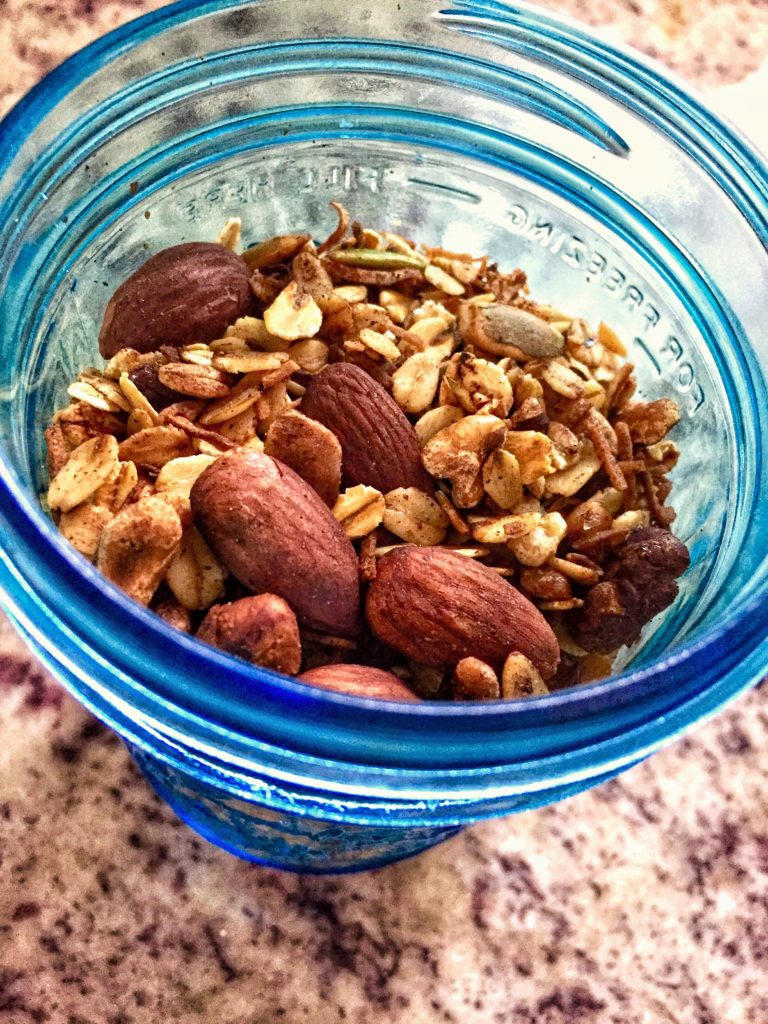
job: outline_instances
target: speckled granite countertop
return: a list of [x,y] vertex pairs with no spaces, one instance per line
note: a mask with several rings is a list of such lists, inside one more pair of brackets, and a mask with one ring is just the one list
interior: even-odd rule
[[[301,1024],[529,1024],[765,1024],[768,1020],[768,683],[697,733],[605,786],[551,808],[479,826],[413,861],[368,874],[330,879],[286,875],[240,862],[198,839],[149,791],[121,745],[51,680],[0,618],[0,1024]],[[723,96],[741,111],[750,98],[740,88],[768,54],[768,4],[763,0],[570,0],[556,5],[638,45],[704,86],[731,83]],[[142,0],[0,0],[0,111],[71,50],[116,24],[159,4]],[[755,105],[755,124],[765,127],[765,108]]]

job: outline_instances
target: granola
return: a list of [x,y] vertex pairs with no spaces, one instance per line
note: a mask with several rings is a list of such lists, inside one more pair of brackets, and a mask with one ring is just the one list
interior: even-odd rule
[[[462,700],[524,697],[607,675],[617,648],[636,641],[643,626],[677,597],[676,579],[689,565],[686,548],[669,530],[676,516],[668,501],[679,450],[668,435],[681,416],[673,400],[637,401],[633,367],[616,332],[531,300],[524,271],[503,272],[486,257],[423,245],[392,232],[365,228],[334,202],[338,224],[320,245],[303,231],[261,241],[240,253],[242,223],[230,217],[218,238],[224,261],[207,242],[179,247],[194,285],[195,252],[209,269],[206,284],[233,271],[248,278],[251,294],[216,306],[215,326],[190,305],[188,331],[176,322],[152,343],[151,326],[135,325],[136,348],[104,333],[121,317],[112,304],[130,290],[130,278],[112,300],[100,341],[108,359],[102,369],[86,367],[68,389],[69,404],[56,412],[45,434],[51,480],[46,500],[64,536],[111,580],[170,624],[254,662],[294,673],[335,664],[383,669],[425,697]],[[355,548],[362,589],[375,584],[379,560],[408,545],[446,550],[492,570],[542,612],[557,636],[562,659],[557,674],[547,681],[531,658],[514,649],[497,665],[470,654],[448,668],[420,663],[377,639],[364,624],[354,637],[309,629],[279,595],[250,598],[196,521],[190,496],[200,476],[232,452],[266,453],[311,486]],[[399,415],[411,434],[416,465],[398,481],[386,459],[397,454],[397,429],[386,435],[382,452],[370,451],[355,466],[382,468],[378,480],[344,471],[351,454],[333,423],[319,417],[313,382],[342,363],[381,385],[396,408],[377,424],[360,405],[358,431],[388,430]]]

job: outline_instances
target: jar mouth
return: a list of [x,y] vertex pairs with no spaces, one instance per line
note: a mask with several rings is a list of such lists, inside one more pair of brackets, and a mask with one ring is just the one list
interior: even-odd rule
[[[760,624],[768,619],[768,588],[765,583],[701,637],[644,666],[605,680],[521,702],[462,705],[431,702],[398,705],[365,700],[316,689],[238,661],[171,629],[161,619],[130,601],[69,547],[9,467],[0,484],[0,521],[5,507],[16,536],[46,564],[46,571],[78,597],[75,611],[59,600],[53,613],[59,627],[47,638],[31,622],[28,595],[9,598],[11,612],[57,665],[67,656],[67,637],[88,621],[93,627],[80,631],[94,663],[103,663],[108,683],[82,679],[83,692],[96,704],[122,702],[143,718],[144,726],[218,755],[254,753],[262,763],[271,751],[291,748],[303,755],[379,766],[448,772],[506,764],[603,744],[601,763],[609,763],[611,745],[626,724],[638,733],[632,756],[641,756],[691,720],[687,707],[696,702],[704,715],[753,682],[766,666],[765,650],[753,664],[751,677],[722,670],[743,658],[753,659],[765,636]],[[459,2],[435,16],[479,37],[503,35],[517,47],[519,25],[534,33],[543,53],[555,63],[569,61],[591,85],[599,72],[605,91],[622,91],[627,103],[643,107],[649,124],[685,139],[712,177],[738,199],[739,212],[759,238],[768,245],[766,167],[739,137],[681,88],[643,59],[600,42],[568,23],[527,6]],[[55,71],[11,112],[1,130],[8,144],[0,148],[0,177],[8,169],[26,131],[53,110],[62,95],[128,48],[140,25],[143,36],[224,5],[183,0],[172,8],[150,14],[88,47]],[[594,723],[577,737],[550,741],[544,756],[535,744],[518,755],[514,736],[539,734],[579,720]],[[133,651],[115,650],[107,634],[118,627],[137,641]],[[418,753],[405,749],[403,737],[428,731],[435,735]],[[15,574],[9,554],[0,552],[15,593],[29,588]],[[169,678],[163,667],[182,661],[185,679]],[[226,680],[226,697],[212,692],[211,679]],[[712,294],[711,301],[727,315],[727,302]],[[304,720],[301,728],[292,728],[288,716]],[[481,736],[492,739],[477,751]],[[705,669],[717,664],[717,675]]]

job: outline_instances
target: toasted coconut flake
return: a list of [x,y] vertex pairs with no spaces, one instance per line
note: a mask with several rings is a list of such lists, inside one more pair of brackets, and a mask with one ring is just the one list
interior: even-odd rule
[[333,251],[346,237],[349,229],[350,221],[349,213],[341,203],[334,201],[330,204],[336,212],[338,217],[337,226],[324,242],[317,249],[318,254]]

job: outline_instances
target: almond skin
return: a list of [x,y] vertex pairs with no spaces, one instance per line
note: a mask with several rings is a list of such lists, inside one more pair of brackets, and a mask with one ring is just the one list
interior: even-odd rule
[[477,658],[499,671],[510,652],[517,651],[528,657],[546,680],[554,674],[559,660],[559,647],[553,631],[540,612],[512,586],[487,567],[469,558],[435,547],[409,546],[387,553],[377,561],[377,576],[368,590],[366,613],[370,627],[378,638],[419,663],[437,667],[452,667],[465,658]]
[[299,631],[295,615],[283,599],[273,594],[262,594],[244,598],[231,603],[216,605],[207,613],[196,634],[198,639],[251,662],[287,674],[297,674],[301,661],[301,649]]
[[310,669],[298,676],[299,681],[353,696],[386,700],[415,702],[420,699],[393,673],[371,667],[353,664],[334,664]]
[[359,623],[359,589],[357,557],[350,541],[316,492],[290,468],[263,453],[238,450],[218,458],[196,480],[191,492],[191,505],[196,524],[219,559],[246,588],[255,593],[273,593],[284,599],[303,623],[320,631],[343,636],[354,635]]
[[400,487],[414,487],[431,495],[434,489],[432,481],[422,465],[420,446],[412,426],[387,391],[362,369],[349,363],[337,363],[326,367],[310,381],[300,407],[303,414],[322,423],[337,436],[342,448],[342,471],[351,484],[367,484],[385,493]]
[[248,268],[242,259],[224,246],[213,243],[192,242],[169,247],[154,255],[118,287],[107,305],[99,336],[99,350],[108,359],[126,346],[141,352],[153,351],[163,345],[206,343],[221,337],[229,324],[250,311],[252,302]]

